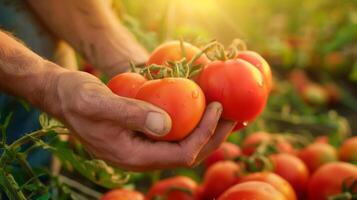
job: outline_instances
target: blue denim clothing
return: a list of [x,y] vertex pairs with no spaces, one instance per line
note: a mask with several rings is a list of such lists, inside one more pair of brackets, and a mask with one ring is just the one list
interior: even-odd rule
[[[43,25],[36,15],[30,9],[25,0],[0,0],[0,29],[11,33],[16,37],[23,41],[25,45],[33,51],[41,56],[51,60],[56,45],[56,41],[54,36],[50,34],[48,30]],[[11,142],[25,134],[39,129],[40,127],[38,119],[40,111],[33,107],[28,111],[21,105],[17,98],[6,95],[0,92],[0,116],[1,122],[10,112],[14,113],[10,124],[7,130],[8,132],[8,142]],[[32,153],[29,157],[30,164],[34,166],[45,166],[49,164],[50,158],[50,154],[44,151],[38,150]]]

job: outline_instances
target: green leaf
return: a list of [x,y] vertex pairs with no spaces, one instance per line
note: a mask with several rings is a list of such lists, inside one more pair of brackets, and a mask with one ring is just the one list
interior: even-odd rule
[[95,159],[89,160],[80,156],[74,152],[62,143],[60,143],[57,147],[55,143],[51,145],[44,143],[38,143],[38,144],[47,148],[48,149],[59,158],[64,166],[69,166],[73,167],[76,171],[94,183],[106,188],[116,188],[121,186],[128,181],[129,173],[126,173],[119,169],[108,166],[104,161]]
[[36,200],[49,200],[50,198],[50,194],[46,193],[48,194],[41,195],[40,197],[36,198]]

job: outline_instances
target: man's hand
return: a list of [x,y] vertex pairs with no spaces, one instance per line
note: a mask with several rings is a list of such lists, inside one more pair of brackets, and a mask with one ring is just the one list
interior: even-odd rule
[[211,103],[207,108],[205,114],[197,128],[185,139],[177,143],[167,142],[158,142],[148,139],[142,132],[158,136],[163,135],[169,132],[171,127],[171,120],[166,112],[150,104],[138,100],[121,97],[114,94],[102,83],[96,78],[86,73],[78,72],[63,72],[57,79],[55,83],[55,94],[47,105],[46,110],[52,110],[80,139],[92,154],[117,166],[130,170],[143,170],[168,168],[181,166],[188,167],[195,165],[221,144],[233,127],[235,123],[221,120],[219,123],[222,108],[219,103]]

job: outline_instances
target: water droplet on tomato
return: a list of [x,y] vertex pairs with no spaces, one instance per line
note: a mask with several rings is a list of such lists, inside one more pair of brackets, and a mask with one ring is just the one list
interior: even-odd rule
[[245,128],[248,124],[248,123],[249,122],[245,121],[242,123]]
[[198,99],[199,94],[200,93],[196,90],[195,89],[192,93],[192,98],[196,99],[197,97]]

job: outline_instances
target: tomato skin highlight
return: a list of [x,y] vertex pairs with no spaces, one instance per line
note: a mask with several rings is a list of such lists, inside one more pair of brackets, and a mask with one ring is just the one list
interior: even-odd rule
[[262,74],[264,78],[265,82],[267,86],[268,91],[270,92],[272,87],[272,74],[271,69],[267,61],[260,55],[256,52],[252,51],[245,50],[247,51],[238,51],[236,58],[238,59],[242,59],[250,63],[258,69]]
[[182,78],[163,78],[165,79],[160,79],[148,81],[141,87],[137,93],[136,98],[153,104],[163,109],[168,113],[172,120],[172,127],[170,132],[166,135],[162,137],[156,137],[149,135],[152,139],[166,141],[177,141],[186,137],[198,124],[205,110],[205,98],[203,92],[196,83],[188,79]]
[[136,94],[140,88],[147,80],[142,76],[140,74],[127,72],[127,73],[118,74],[109,81],[107,85],[111,90],[114,93],[120,96],[125,97],[131,98],[135,98]]
[[[156,196],[160,196],[164,198],[164,199],[175,200],[194,200],[194,194],[198,187],[196,182],[195,182],[191,179],[187,177],[181,176],[177,176],[170,178],[161,180],[154,184],[149,190],[145,198],[145,200],[154,200],[155,195]],[[180,190],[174,188],[181,188],[189,191],[192,194],[189,194]]]
[[297,157],[290,154],[282,153],[278,154],[276,154],[271,156],[271,158],[273,162],[274,168],[274,172],[289,182],[290,184],[294,189],[296,194],[301,198],[301,196],[305,195],[309,178],[309,173],[308,169],[302,160],[301,160]]
[[248,181],[250,182],[241,183],[234,186],[229,189],[222,194],[218,199],[219,200],[288,200],[271,185],[267,183],[258,181]]
[[144,200],[144,195],[139,192],[131,190],[123,189],[114,189],[116,190],[112,190],[105,194],[99,199],[101,200]]
[[239,182],[241,171],[241,170],[240,166],[236,163],[232,161],[221,161],[214,164],[206,170],[205,174],[204,175],[202,186],[202,195],[203,199],[208,200],[214,199],[219,197],[225,190]]
[[249,63],[240,59],[235,60],[219,61],[214,61],[206,65],[206,66],[200,74],[198,78],[198,82],[206,97],[207,102],[217,101],[221,103],[223,107],[223,118],[230,120],[241,122],[247,122],[256,118],[264,109],[267,99],[268,94],[263,79],[262,75],[259,70]]
[[278,175],[271,172],[259,172],[255,173],[249,174],[241,178],[240,183],[244,182],[253,181],[260,181],[265,182],[271,185],[287,198],[287,200],[296,200],[297,198],[293,188],[292,187],[287,181]]
[[329,162],[337,161],[338,160],[337,156],[337,152],[335,148],[332,146],[328,144],[322,143],[312,143],[303,149],[298,153],[298,157],[305,163],[311,174],[321,166]]
[[[163,65],[164,64],[168,61],[178,61],[182,59],[182,55],[180,41],[171,41],[162,44],[155,49],[154,50],[150,55],[150,56],[147,62],[147,65],[155,64],[159,65]],[[201,51],[199,48],[189,43],[185,42],[183,43],[185,50],[186,56],[186,60],[189,61],[198,53]],[[205,54],[202,54],[199,59],[198,59],[193,63],[196,64],[200,64],[205,65],[210,62],[210,61]]]
[[236,145],[232,143],[228,142],[223,142],[222,145],[208,156],[205,161],[205,165],[207,168],[209,167],[215,163],[220,161],[233,159],[241,154],[240,148]]
[[357,164],[357,136],[353,137],[352,137],[344,141],[342,145],[339,150],[339,159],[346,162],[350,162],[356,164]]
[[[309,182],[308,191],[308,200],[327,200],[329,196],[334,195],[341,193],[342,185],[343,181],[349,178],[356,180],[357,178],[357,167],[351,164],[342,162],[335,162],[329,163],[324,165],[317,170],[312,176]],[[351,184],[350,180],[347,184]],[[353,192],[357,192],[356,188]]]

